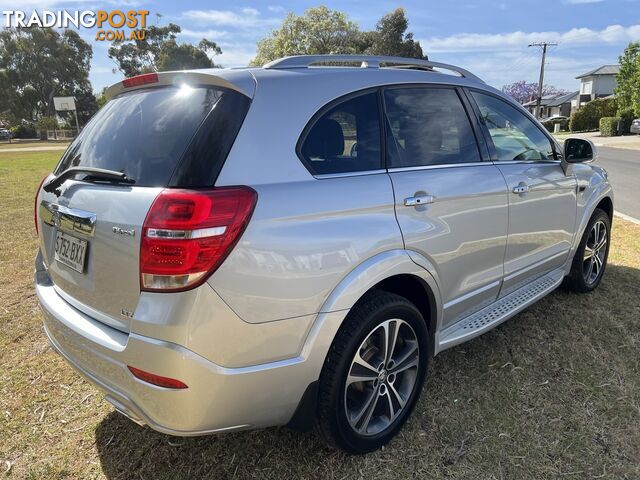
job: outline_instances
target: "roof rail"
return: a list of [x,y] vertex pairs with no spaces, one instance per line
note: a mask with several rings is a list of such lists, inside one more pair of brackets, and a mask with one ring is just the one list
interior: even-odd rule
[[434,71],[434,69],[439,69],[448,70],[456,73],[461,77],[483,82],[481,79],[468,71],[459,67],[447,64],[420,59],[402,57],[384,56],[362,55],[299,55],[297,56],[290,56],[275,60],[267,64],[262,68],[271,69],[283,69],[306,68],[316,65],[342,63],[360,63],[362,68],[384,68],[383,65],[390,67],[400,67],[407,68],[416,67]]

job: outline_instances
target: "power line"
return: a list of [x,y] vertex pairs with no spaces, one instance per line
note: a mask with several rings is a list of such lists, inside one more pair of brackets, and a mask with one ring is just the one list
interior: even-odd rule
[[538,89],[538,94],[536,104],[535,115],[538,119],[540,116],[540,111],[544,78],[544,71],[547,48],[550,46],[557,46],[559,43],[549,42],[530,43],[527,47],[542,47],[542,56]]

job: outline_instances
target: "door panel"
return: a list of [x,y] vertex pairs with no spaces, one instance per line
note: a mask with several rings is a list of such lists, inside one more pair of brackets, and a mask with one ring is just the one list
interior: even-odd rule
[[500,171],[489,162],[483,162],[478,145],[480,132],[476,129],[458,91],[448,86],[412,87],[401,86],[384,90],[384,98],[387,132],[386,153],[395,195],[396,216],[402,232],[406,249],[418,252],[428,258],[438,271],[443,308],[443,326],[449,325],[494,301],[499,292],[503,275],[503,263],[507,238],[508,202],[506,185]]
[[[507,235],[508,200],[504,180],[497,167],[490,164],[473,166],[461,166],[397,172],[390,172],[396,199],[396,215],[404,237],[405,247],[409,250],[415,250],[428,258],[436,267],[441,283],[440,287],[444,309],[443,327],[450,324],[494,301],[500,289]],[[433,203],[405,207],[405,197],[433,196]]]
[[[519,286],[545,273],[563,265],[571,248],[575,228],[576,208],[576,180],[573,176],[567,177],[558,161],[543,163],[498,164],[497,166],[505,177],[509,191],[509,237],[505,259],[505,280],[502,294],[508,294]],[[513,189],[518,187],[526,189],[523,193],[514,193]]]
[[470,94],[477,106],[480,121],[484,129],[494,162],[504,176],[509,192],[509,227],[507,249],[505,257],[505,278],[501,295],[505,295],[543,274],[561,266],[565,261],[570,250],[576,222],[576,181],[574,176],[566,176],[556,155],[554,145],[546,132],[521,109],[494,95],[474,91]]

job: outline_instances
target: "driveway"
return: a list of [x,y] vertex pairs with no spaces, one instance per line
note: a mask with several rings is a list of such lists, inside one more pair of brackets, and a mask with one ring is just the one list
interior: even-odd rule
[[598,147],[598,159],[596,164],[605,168],[609,175],[609,179],[614,189],[614,202],[616,211],[640,220],[640,151],[636,150],[617,148]]

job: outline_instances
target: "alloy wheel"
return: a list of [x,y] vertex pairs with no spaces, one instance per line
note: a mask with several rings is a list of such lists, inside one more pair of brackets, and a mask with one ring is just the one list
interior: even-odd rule
[[608,237],[607,232],[607,228],[605,224],[602,220],[598,220],[592,227],[584,249],[583,264],[583,274],[585,282],[589,285],[594,284],[598,279],[604,267],[604,263],[606,258]]
[[400,319],[391,319],[383,322],[373,329],[359,346],[351,363],[345,384],[344,405],[348,422],[355,432],[364,436],[370,436],[378,434],[390,427],[403,411],[417,382],[420,357],[418,338],[414,330],[407,322]]

